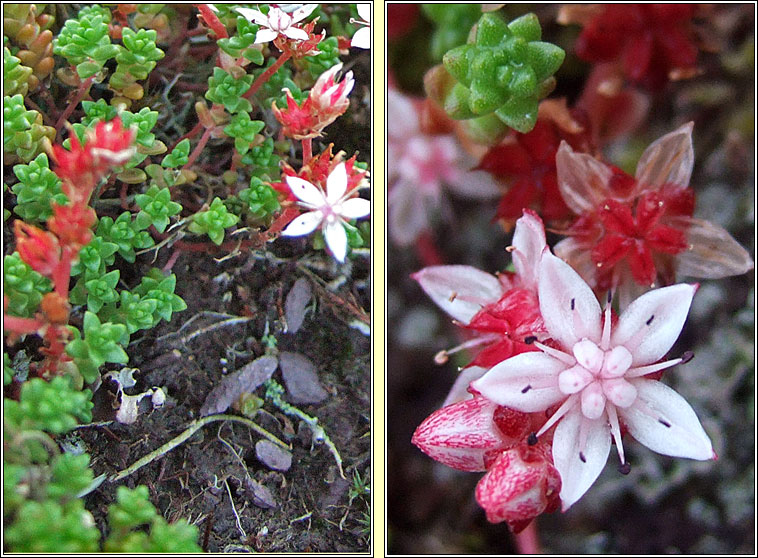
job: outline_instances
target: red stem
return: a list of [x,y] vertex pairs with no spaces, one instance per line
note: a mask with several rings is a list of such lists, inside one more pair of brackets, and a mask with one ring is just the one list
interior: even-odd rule
[[312,138],[306,138],[302,140],[303,156],[303,166],[312,158]]
[[194,163],[199,156],[202,151],[210,138],[214,128],[206,128],[197,145],[193,151],[190,155],[188,161],[182,168],[182,170],[190,168]]
[[36,318],[26,318],[4,314],[3,319],[3,325],[5,329],[16,334],[21,335],[36,333],[44,324],[42,321]]
[[262,86],[291,56],[291,52],[287,51],[282,53],[272,66],[267,69],[261,74],[258,77],[252,84],[250,89],[242,96],[247,99],[250,99]]
[[191,130],[182,136],[177,140],[174,143],[168,150],[170,152],[175,148],[178,143],[185,139],[194,137],[196,135],[204,128],[201,122],[198,122]]
[[203,19],[210,28],[215,34],[217,39],[228,38],[229,36],[225,27],[210,7],[206,4],[195,4],[201,14]]
[[516,547],[520,554],[531,555],[539,554],[540,550],[537,532],[537,522],[535,518],[522,532],[514,535]]
[[56,132],[59,132],[68,118],[82,100],[87,94],[89,89],[93,82],[94,77],[93,75],[80,84],[75,96],[69,100],[66,108],[59,118],[55,126]]

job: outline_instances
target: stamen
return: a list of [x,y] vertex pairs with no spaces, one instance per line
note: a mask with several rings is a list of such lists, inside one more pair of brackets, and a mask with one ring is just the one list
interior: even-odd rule
[[665,420],[661,418],[658,418],[658,422],[665,426],[665,427],[670,428],[671,426],[671,424]]
[[611,303],[612,297],[612,293],[610,290],[608,293],[608,302],[605,307],[603,329],[601,341],[601,347],[604,351],[608,350],[610,346],[611,326],[611,311],[612,307]]
[[525,337],[524,342],[526,344],[530,344],[534,343],[537,339],[537,337],[533,335]]
[[687,351],[682,355],[681,360],[681,364],[684,364],[690,362],[694,357],[694,353],[691,351]]
[[567,398],[564,402],[556,411],[545,423],[535,435],[540,436],[557,422],[570,410],[574,407],[578,400],[578,394],[574,394]]
[[610,403],[606,403],[606,408],[611,430],[611,433],[618,451],[620,461],[622,465],[625,463],[625,458],[617,412],[615,407],[616,406]]
[[576,365],[576,359],[571,355],[543,344],[539,342],[534,342],[534,345],[545,353],[552,357],[565,363],[570,366]]
[[575,309],[575,300],[573,297],[571,300],[571,310],[574,311]]
[[532,432],[528,437],[527,440],[527,444],[531,446],[535,446],[538,442],[538,438],[536,433]]
[[621,474],[626,475],[630,474],[631,467],[630,463],[626,462],[619,465],[618,470]]
[[521,391],[522,394],[524,394],[528,392],[533,387],[530,385],[526,385]]
[[458,295],[457,292],[452,292],[449,298],[448,299],[449,302],[454,302]]
[[654,315],[650,315],[652,316],[646,321],[646,325],[648,325],[649,326],[652,322],[654,318]]
[[683,357],[670,360],[641,367],[635,367],[628,369],[625,375],[625,378],[632,378],[644,376],[664,369],[672,367],[683,362]]
[[510,245],[505,248],[506,252],[510,253],[516,250],[516,247],[512,245]]
[[582,451],[579,452],[579,457],[582,462],[585,463],[586,463],[586,459]]

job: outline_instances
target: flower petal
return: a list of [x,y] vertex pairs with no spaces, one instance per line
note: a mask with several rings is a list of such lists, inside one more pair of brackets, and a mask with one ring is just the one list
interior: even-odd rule
[[267,28],[260,28],[256,34],[255,40],[255,44],[260,44],[269,42],[273,40],[278,36],[278,32]]
[[244,17],[248,20],[258,25],[268,26],[269,22],[267,15],[266,15],[259,11],[254,9],[239,7],[235,8],[235,10]]
[[[560,496],[562,501],[562,510],[566,511],[569,507],[579,500],[595,481],[606,464],[611,445],[610,429],[604,417],[594,420],[585,419],[578,404],[562,418],[556,427],[553,439],[553,459],[562,481]],[[584,429],[585,442],[583,449],[580,445],[582,437],[582,429]]]
[[593,210],[608,196],[608,186],[612,173],[610,168],[587,153],[575,153],[568,143],[564,140],[561,144],[556,155],[556,165],[559,189],[568,207],[578,214]]
[[567,263],[592,287],[595,285],[595,276],[597,267],[591,258],[591,250],[587,249],[587,244],[579,241],[575,238],[569,237],[560,241],[552,248],[555,255]]
[[[305,30],[292,26],[291,26],[280,32],[290,39],[304,41],[308,39],[308,34]],[[256,39],[257,42],[257,36]]]
[[292,192],[299,200],[315,208],[319,208],[326,205],[326,198],[321,190],[307,181],[298,177],[290,176],[286,176],[286,181]]
[[328,223],[324,229],[324,237],[327,245],[335,258],[340,262],[344,262],[347,251],[347,235],[341,222]]
[[[664,455],[702,460],[715,459],[711,442],[701,425],[693,409],[682,396],[672,389],[658,381],[645,379],[634,379],[629,381],[637,388],[638,399],[631,407],[624,409],[618,408],[619,415],[627,426],[629,433],[638,441],[652,450]],[[641,408],[641,404],[646,405],[647,409]]]
[[545,250],[540,261],[538,287],[540,306],[547,330],[553,338],[562,343],[565,348],[571,349],[575,343],[586,337],[595,343],[599,343],[601,334],[601,309],[596,297],[590,288],[571,266]]
[[345,163],[341,163],[335,167],[327,177],[326,188],[326,198],[330,205],[334,204],[343,197],[347,189],[347,184],[348,180]]
[[611,335],[611,346],[622,345],[632,353],[633,360],[632,365],[636,366],[650,364],[662,358],[671,348],[681,332],[697,287],[689,284],[679,284],[650,291],[633,301],[620,316],[618,323]]
[[502,286],[496,277],[470,266],[460,265],[451,265],[447,266],[429,266],[410,276],[417,280],[424,291],[439,307],[455,319],[466,324],[486,305],[497,301],[503,293]]
[[748,252],[723,228],[703,220],[685,217],[676,218],[676,227],[687,231],[688,248],[676,256],[677,266],[677,272],[690,277],[716,279],[745,273],[754,268],[754,263]]
[[472,398],[474,396],[467,390],[470,383],[482,377],[487,371],[487,369],[479,366],[468,366],[461,371],[455,381],[446,398],[443,403],[443,407],[449,405]]
[[280,233],[285,236],[301,236],[306,235],[314,231],[320,224],[323,218],[321,211],[310,211],[299,216],[289,223],[289,225]]
[[644,151],[638,163],[635,175],[641,187],[653,189],[657,189],[667,183],[672,183],[684,186],[688,186],[694,162],[694,152],[692,138],[693,122],[689,122],[655,141]]
[[342,203],[340,215],[347,219],[355,219],[367,216],[371,210],[371,205],[369,200],[358,198],[352,198]]
[[353,36],[351,40],[351,46],[354,47],[366,49],[370,49],[371,45],[371,32],[369,27],[363,27],[356,32]]
[[370,22],[372,13],[371,12],[371,4],[365,3],[357,3],[356,6],[357,11],[361,19],[366,22]]
[[543,411],[567,397],[561,392],[558,385],[558,375],[567,368],[566,364],[542,352],[526,352],[514,356],[494,366],[483,376],[470,385],[484,396],[499,404],[524,412],[534,412]]
[[485,471],[484,456],[486,452],[507,446],[493,420],[496,404],[482,397],[476,397],[441,408],[425,419],[415,432],[411,441],[425,453],[434,459],[448,466],[465,471]]
[[525,288],[536,290],[539,267],[541,256],[546,244],[545,234],[543,222],[537,214],[530,210],[524,210],[523,216],[517,220],[512,243],[516,250],[512,253],[515,270]]
[[304,4],[292,13],[292,19],[293,23],[299,22],[307,18],[320,4]]
[[[420,233],[429,226],[429,216],[427,212],[436,210],[435,198],[427,196],[419,189],[414,181],[404,180],[399,180],[394,183],[388,194],[388,225],[390,237],[394,243],[400,246],[407,246],[413,244]],[[387,160],[392,160],[391,154]]]
[[[451,191],[463,197],[476,200],[486,200],[496,198],[501,195],[501,189],[493,175],[485,171],[477,170],[470,170],[461,173],[456,180],[451,180],[445,183]],[[465,169],[466,161],[460,161],[460,166]]]

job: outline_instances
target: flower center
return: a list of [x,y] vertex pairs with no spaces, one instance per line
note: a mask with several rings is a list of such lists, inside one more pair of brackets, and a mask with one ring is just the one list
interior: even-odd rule
[[588,339],[583,339],[575,344],[572,351],[577,363],[560,373],[558,380],[560,392],[569,395],[581,392],[581,407],[583,415],[590,419],[597,419],[602,415],[608,401],[612,404],[624,408],[629,407],[636,399],[637,389],[623,377],[632,365],[632,355],[624,346],[617,346],[605,351]]

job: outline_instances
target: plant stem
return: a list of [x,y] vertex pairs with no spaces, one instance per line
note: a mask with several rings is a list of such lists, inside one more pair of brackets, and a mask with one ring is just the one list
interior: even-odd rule
[[80,84],[75,96],[68,101],[66,108],[57,121],[55,126],[56,132],[59,132],[68,118],[81,101],[87,94],[88,91],[94,80],[94,76],[91,76]]
[[216,39],[228,38],[229,36],[225,27],[216,15],[207,4],[194,4],[200,12],[203,19],[216,35]]
[[205,129],[197,145],[191,154],[186,164],[182,168],[182,170],[190,168],[194,163],[199,156],[202,151],[207,143],[214,129],[209,127]]
[[303,164],[305,165],[312,157],[312,138],[306,138],[302,140],[303,156]]
[[250,88],[243,96],[245,99],[250,99],[281,66],[291,57],[291,53],[288,51],[282,53],[276,61],[267,69],[255,79]]
[[540,553],[537,531],[537,521],[535,519],[520,533],[514,535],[516,546],[520,554],[531,555]]
[[109,480],[113,482],[118,481],[132,474],[141,468],[167,453],[183,443],[202,427],[215,421],[227,420],[244,424],[283,448],[290,449],[288,445],[272,434],[251,420],[243,417],[225,414],[217,414],[205,417],[192,422],[186,430],[162,446],[137,461],[125,469],[109,477]]

